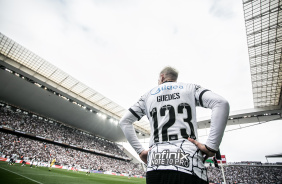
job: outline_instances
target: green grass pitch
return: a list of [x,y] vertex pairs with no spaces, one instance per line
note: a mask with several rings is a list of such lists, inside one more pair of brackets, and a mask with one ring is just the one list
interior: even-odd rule
[[6,162],[0,162],[0,183],[15,184],[31,184],[35,183],[40,184],[146,184],[146,178],[137,178],[131,177],[129,180],[128,177],[122,176],[118,176],[92,173],[88,176],[85,172],[75,172],[62,169],[58,169],[54,168],[49,172],[47,167],[37,167],[33,166],[31,169],[29,165],[23,166],[19,165],[21,164],[10,165]]

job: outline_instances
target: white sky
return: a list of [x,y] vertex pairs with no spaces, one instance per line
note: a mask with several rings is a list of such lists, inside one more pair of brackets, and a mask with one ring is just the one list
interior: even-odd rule
[[[164,66],[171,65],[179,70],[179,77],[178,81],[198,84],[223,96],[229,101],[232,111],[253,108],[253,103],[247,43],[242,1],[234,0],[199,0],[195,1],[163,0],[154,1],[150,0],[102,0],[98,1],[88,0],[0,0],[0,32],[56,66],[123,107],[128,108],[138,100],[140,96],[157,84],[158,74]],[[278,137],[282,129],[281,120],[250,128],[225,133],[221,146],[221,153],[225,154],[228,162],[252,160],[266,162],[264,155],[282,153],[282,147]],[[197,117],[209,116],[211,111],[199,109]],[[206,136],[202,136],[200,140],[205,141]],[[206,135],[201,130],[198,135]],[[278,161],[273,158],[269,161]]]

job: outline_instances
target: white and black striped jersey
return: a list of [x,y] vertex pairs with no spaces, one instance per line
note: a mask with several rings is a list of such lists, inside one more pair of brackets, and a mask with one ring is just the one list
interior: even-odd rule
[[137,103],[133,105],[120,121],[120,125],[126,137],[139,155],[144,149],[138,140],[135,133],[132,123],[146,115],[150,123],[151,130],[150,141],[149,145],[151,149],[148,155],[148,164],[147,171],[158,170],[175,170],[185,172],[191,174],[195,174],[202,179],[207,180],[206,170],[203,163],[203,158],[202,154],[197,147],[188,140],[188,137],[198,140],[197,129],[196,106],[200,106],[212,109],[211,130],[206,145],[214,150],[218,150],[227,121],[229,110],[229,104],[225,99],[206,89],[198,85],[185,83],[171,82],[166,82],[152,89],[142,96]]

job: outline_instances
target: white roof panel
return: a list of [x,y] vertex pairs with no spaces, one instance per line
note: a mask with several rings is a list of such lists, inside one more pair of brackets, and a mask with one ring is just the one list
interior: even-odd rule
[[[109,116],[117,119],[121,118],[125,111],[125,109],[101,94],[87,86],[70,75],[66,73],[52,64],[33,53],[12,40],[1,33],[0,34],[0,53],[5,56],[13,60],[18,64],[20,70],[24,70],[26,68],[30,70],[32,75],[40,80],[44,79],[44,81],[50,85],[54,85],[53,87],[61,89],[69,95],[74,97],[74,102],[76,98],[85,101],[86,104],[92,104],[93,106]],[[149,130],[145,130],[144,133],[149,133]],[[140,129],[136,126],[135,128]]]
[[281,0],[243,0],[246,30],[249,53],[249,57],[251,72],[254,106],[256,107],[277,106],[280,102],[280,98],[282,82],[282,73],[281,69],[282,63],[282,59],[281,55],[282,51],[282,21]]

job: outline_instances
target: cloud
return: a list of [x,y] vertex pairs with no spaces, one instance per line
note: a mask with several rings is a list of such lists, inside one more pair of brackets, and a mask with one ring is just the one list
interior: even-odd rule
[[234,9],[235,4],[234,1],[218,0],[213,0],[209,12],[214,16],[221,19],[229,19],[234,18],[235,15],[236,17],[236,12],[235,14]]
[[[222,94],[231,100],[232,107],[241,107],[235,99],[239,96],[243,96],[244,106],[252,107],[252,99],[248,99],[252,91],[247,87],[251,84],[245,78],[250,75],[248,70],[238,76],[238,72],[241,66],[248,68],[248,59],[245,36],[245,30],[243,16],[238,16],[235,10],[241,3],[233,3],[229,6],[223,2],[202,0],[198,1],[123,1],[94,1],[90,0],[78,1],[39,1],[29,0],[25,1],[3,0],[0,9],[1,32],[5,34],[35,53],[104,95],[125,107],[132,105],[140,96],[156,84],[158,71],[167,65],[172,65],[180,70],[179,81],[196,83]],[[210,12],[223,11],[224,8],[237,16],[232,16],[232,21],[226,21],[215,16],[210,16]],[[135,87],[124,87],[130,95],[126,93],[114,93],[112,89],[120,89],[119,83],[114,83],[113,79],[118,79],[127,84],[133,85],[139,84]],[[243,90],[238,91],[235,86],[240,84]],[[4,16],[8,13],[12,16]],[[243,44],[245,48],[241,49]]]

